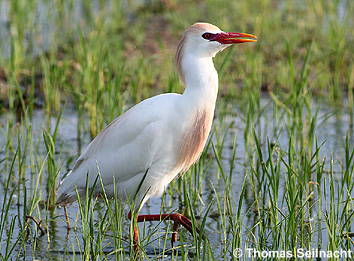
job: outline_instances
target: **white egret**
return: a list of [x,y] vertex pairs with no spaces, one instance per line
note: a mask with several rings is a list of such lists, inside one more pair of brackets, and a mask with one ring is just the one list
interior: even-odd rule
[[[109,196],[117,196],[122,202],[134,199],[135,205],[134,211],[139,211],[146,201],[153,196],[160,196],[168,184],[180,173],[186,172],[199,158],[206,143],[211,128],[214,112],[218,89],[218,74],[214,67],[212,58],[219,52],[233,44],[257,41],[256,37],[250,34],[225,32],[213,25],[206,23],[195,23],[186,30],[177,48],[176,57],[176,62],[179,75],[185,87],[183,94],[170,93],[158,95],[143,101],[129,109],[110,124],[91,142],[76,162],[70,173],[60,182],[57,203],[62,206],[77,200],[77,194],[84,196],[86,189],[86,178],[89,187],[94,190],[94,195],[102,193],[100,182],[92,188],[99,172],[101,177],[105,193]],[[174,220],[172,243],[176,241],[178,225],[183,225],[188,231],[192,232],[192,222],[182,214],[175,214],[137,215],[137,222],[145,221]],[[134,247],[138,246],[138,231],[134,228]]]

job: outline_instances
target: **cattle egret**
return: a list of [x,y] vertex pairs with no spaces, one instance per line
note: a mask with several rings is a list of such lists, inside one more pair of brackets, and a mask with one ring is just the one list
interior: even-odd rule
[[[123,202],[133,202],[135,214],[151,196],[160,196],[171,181],[180,173],[186,172],[198,159],[202,152],[211,129],[218,89],[218,75],[212,59],[217,53],[234,44],[256,41],[256,36],[244,33],[234,33],[221,31],[218,27],[207,23],[195,23],[186,30],[177,48],[176,57],[176,63],[180,78],[185,86],[183,94],[170,93],[158,95],[145,100],[134,106],[117,118],[100,133],[96,137],[77,160],[73,168],[59,184],[57,204],[64,206],[76,200],[78,194],[84,197],[87,183],[93,194],[100,195],[103,189],[101,185],[94,185],[98,175],[102,181],[104,192],[110,197],[116,196]],[[177,240],[177,230],[179,225],[184,226],[189,232],[193,232],[191,220],[180,214],[137,215],[137,222],[149,221],[170,220],[174,221],[172,243]],[[134,248],[138,247],[138,229],[134,228]]]

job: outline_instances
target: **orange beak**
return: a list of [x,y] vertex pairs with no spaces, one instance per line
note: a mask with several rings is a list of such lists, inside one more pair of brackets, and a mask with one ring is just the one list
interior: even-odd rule
[[257,37],[255,35],[244,33],[222,32],[224,33],[219,33],[215,35],[215,37],[211,40],[216,41],[220,42],[218,43],[227,44],[235,44],[249,42],[255,42],[257,41]]

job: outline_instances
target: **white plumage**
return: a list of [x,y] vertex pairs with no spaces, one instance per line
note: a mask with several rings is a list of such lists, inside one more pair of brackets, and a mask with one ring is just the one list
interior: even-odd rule
[[[120,200],[125,200],[134,196],[148,168],[146,176],[136,200],[139,205],[143,195],[149,190],[146,199],[153,195],[162,193],[165,186],[178,174],[179,170],[175,165],[177,155],[176,148],[180,142],[183,125],[183,113],[181,113],[180,102],[182,95],[174,94],[163,94],[143,101],[133,107],[116,119],[93,140],[77,161],[72,171],[60,184],[58,202],[64,203],[73,201],[76,197],[76,186],[79,193],[84,193],[86,185],[86,173],[89,173],[89,183],[90,187],[95,180],[99,170],[107,195],[113,195],[115,185]],[[97,193],[101,192],[101,184],[96,184]]]
[[[119,198],[123,201],[134,197],[145,174],[147,173],[135,200],[137,210],[142,206],[144,202],[152,196],[161,195],[165,188],[179,173],[187,170],[198,159],[205,145],[210,130],[213,117],[218,87],[218,76],[212,60],[216,53],[230,45],[229,41],[232,37],[215,26],[204,23],[198,23],[191,26],[185,33],[178,47],[176,57],[177,65],[182,80],[186,88],[183,94],[163,94],[144,100],[124,113],[103,130],[89,145],[79,158],[71,172],[60,183],[58,193],[58,204],[64,205],[76,200],[76,189],[80,194],[84,194],[86,183],[86,175],[88,175],[89,186],[93,185],[99,171],[107,194],[113,197],[113,190],[115,186]],[[101,193],[101,186],[99,181],[95,188],[95,193]],[[232,43],[254,41],[245,39],[235,39]],[[252,36],[239,34],[239,37]],[[203,35],[207,32],[211,35]]]

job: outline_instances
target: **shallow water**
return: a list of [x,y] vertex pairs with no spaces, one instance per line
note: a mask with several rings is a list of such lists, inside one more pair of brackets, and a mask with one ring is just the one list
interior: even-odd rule
[[[27,24],[24,42],[26,54],[35,56],[48,49],[59,45],[67,36],[70,40],[76,32],[85,33],[90,31],[90,19],[84,18],[91,16],[95,17],[104,9],[109,9],[112,1],[92,1],[89,10],[85,9],[83,0],[72,0],[69,8],[64,6],[66,17],[71,19],[60,19],[52,1],[38,0],[31,23]],[[33,229],[27,241],[22,245],[17,244],[11,256],[15,259],[18,255],[25,260],[37,259],[48,260],[69,260],[75,256],[79,259],[83,245],[78,207],[76,203],[68,208],[72,224],[78,227],[77,231],[72,230],[67,237],[66,225],[61,208],[50,214],[41,210],[41,216],[49,230],[49,234],[38,238]],[[321,103],[314,103],[312,113],[318,112],[316,131],[316,138],[321,146],[320,159],[326,159],[325,170],[330,170],[330,159],[333,159],[334,176],[338,180],[342,179],[341,165],[344,160],[345,135],[349,134],[350,144],[354,144],[353,125],[353,117],[345,111],[337,111]],[[232,155],[233,142],[236,138],[236,163],[232,177],[232,193],[234,201],[238,201],[245,175],[250,172],[250,163],[248,159],[244,134],[246,126],[244,110],[229,103],[226,117],[221,117],[220,106],[213,126],[220,131],[212,137],[214,142],[224,134],[223,127],[233,123],[226,136],[222,157],[222,165],[228,172]],[[83,133],[81,137],[77,137],[77,128],[78,120],[76,112],[68,108],[63,114],[60,123],[56,147],[56,162],[60,168],[60,176],[64,175],[72,166],[80,151],[80,143],[84,147],[90,140],[88,133]],[[266,146],[267,139],[278,146],[281,150],[286,151],[288,146],[288,135],[286,125],[290,119],[274,113],[272,101],[265,96],[260,102],[265,109],[254,123],[262,144]],[[43,129],[48,129],[48,125],[55,126],[56,117],[48,118],[44,111],[38,110],[34,112],[30,125],[33,129],[28,133],[24,125],[15,126],[21,133],[21,148],[25,147],[24,143],[31,143],[23,159],[27,166],[46,159],[46,151],[42,137]],[[225,187],[211,147],[208,148],[209,160],[206,166],[199,202],[200,208],[195,210],[197,215],[201,215],[215,195],[214,189],[222,197]],[[6,179],[13,154],[5,150],[7,142],[11,140],[15,149],[19,142],[16,135],[8,137],[7,124],[15,121],[13,113],[0,114],[0,171],[6,175],[0,175],[0,209],[3,205]],[[225,246],[222,227],[215,202],[207,219],[206,230],[210,242],[215,251],[216,258],[222,256],[221,245]],[[1,0],[0,5],[0,57],[7,58],[11,53],[11,40],[9,10],[10,0]],[[20,235],[24,202],[15,192],[13,201],[9,209],[9,216],[17,219],[11,239],[13,245]],[[242,233],[243,239],[249,239],[249,229],[255,224],[256,216],[252,211],[253,199],[249,190],[247,198],[242,207],[243,224]],[[28,197],[33,194],[40,165],[30,169],[24,169]],[[181,200],[175,192],[172,197],[166,192],[164,199],[163,209],[167,212],[181,209]],[[153,237],[163,237],[167,225],[155,223],[146,223],[145,229],[140,223],[140,232],[157,231]],[[153,198],[147,202],[141,213],[161,213],[161,198]],[[161,240],[143,245],[149,256],[156,258],[162,250]],[[127,3],[143,4],[144,0],[120,1],[128,20],[133,20],[132,9],[126,8]],[[318,237],[322,237],[323,246],[327,247],[328,235],[324,221],[319,232],[312,241],[316,244]],[[340,0],[338,7],[338,16],[342,22],[346,16],[346,0]],[[124,228],[125,250],[129,251],[129,221],[124,218]],[[46,198],[45,186],[46,176],[46,169],[41,182],[39,197],[42,201]],[[1,234],[0,253],[4,255],[7,236],[6,231]],[[108,253],[114,250],[112,246],[112,239],[106,239],[104,251]],[[10,185],[10,191],[18,189],[19,177],[15,176]],[[285,195],[284,180],[281,180],[279,199]],[[192,238],[185,232],[186,239],[178,244],[191,244]],[[328,30],[328,21],[324,20],[323,30]],[[324,196],[323,205],[329,200],[328,195]],[[107,260],[115,260],[114,255],[107,256]],[[17,173],[18,164],[16,161],[14,173]],[[286,209],[285,202],[278,203]],[[278,8],[286,8],[281,3]],[[6,229],[11,228],[8,222]],[[112,237],[115,232],[109,231]],[[125,213],[129,212],[126,206]],[[44,219],[47,215],[50,219]]]
[[[58,209],[50,215],[53,219],[47,224],[50,236],[38,237],[32,234],[25,246],[16,245],[16,249],[22,249],[21,255],[25,255],[26,260],[31,258],[44,259],[68,259],[75,255],[79,257],[82,245],[82,236],[80,232],[80,221],[75,222],[78,218],[78,207],[76,203],[68,208],[71,221],[79,227],[78,231],[72,230],[68,236],[62,210]],[[344,158],[345,135],[349,134],[350,144],[354,144],[353,128],[352,124],[353,120],[347,112],[335,112],[329,109],[323,104],[314,104],[313,111],[318,113],[318,119],[316,129],[316,135],[319,145],[323,143],[320,153],[320,159],[327,159],[326,169],[330,168],[328,162],[332,157],[334,164],[334,171],[338,173],[337,178],[341,179],[340,165]],[[232,192],[236,203],[240,194],[245,175],[249,169],[246,155],[244,135],[245,125],[244,116],[240,109],[230,105],[230,111],[225,117],[221,117],[219,111],[214,121],[214,130],[233,123],[226,136],[222,157],[222,164],[225,170],[229,170],[233,142],[236,137],[236,163],[232,177]],[[79,144],[77,134],[77,115],[74,111],[67,109],[61,117],[57,138],[57,164],[61,166],[60,176],[64,175],[73,164],[73,160],[78,156]],[[256,122],[256,131],[260,133],[261,141],[264,145],[267,139],[278,145],[280,149],[286,151],[288,144],[288,135],[285,127],[287,120],[285,116],[274,115],[271,99],[266,97],[261,99],[261,104],[265,109]],[[217,169],[217,165],[210,147],[209,148],[210,160],[207,167],[204,183],[202,184],[201,201],[207,206],[214,197],[214,189],[222,196],[224,192],[224,183]],[[31,121],[32,147],[36,149],[32,156],[24,159],[29,162],[35,157],[44,159],[46,155],[45,148],[43,144],[42,133],[43,129],[48,127],[48,121],[44,111],[36,110]],[[217,216],[217,207],[215,203],[211,209],[206,225],[206,229],[210,243],[215,247],[215,256],[219,256],[220,243],[223,239],[220,220]],[[247,237],[248,229],[254,225],[255,217],[252,211],[252,198],[245,202],[242,209],[244,222],[243,237]],[[157,231],[153,237],[162,237],[165,230],[165,224],[160,224],[154,223],[140,224],[140,231]],[[181,202],[175,194],[172,199],[166,192],[164,199],[164,210],[168,212],[180,209]],[[143,208],[141,212],[155,214],[161,212],[161,198],[152,198]],[[161,241],[156,241],[145,246],[145,250],[152,258],[162,251]],[[37,174],[25,170],[27,188],[29,195],[35,188]],[[15,200],[8,211],[10,216],[22,215],[23,200]],[[13,115],[9,113],[0,116],[0,130],[6,134],[6,124],[13,119]],[[4,149],[8,140],[1,134],[0,143],[0,162],[8,155]],[[125,218],[125,239],[129,242],[129,221]],[[326,247],[328,238],[323,222],[322,242]],[[86,132],[80,139],[82,144],[87,144],[90,139]],[[111,252],[113,248],[109,238],[104,251]],[[0,195],[4,195],[4,184],[5,180],[3,175],[0,186]],[[15,232],[12,239],[14,243],[19,233],[19,227],[15,227]],[[283,197],[285,193],[283,183],[280,189],[279,199]],[[4,247],[6,237],[5,232],[0,239]],[[41,189],[41,199],[45,199],[44,185]],[[50,117],[51,126],[55,126],[56,118]],[[179,244],[187,244],[191,238],[187,234],[187,239]],[[0,196],[0,206],[3,206],[3,198]],[[5,169],[4,163],[0,163],[1,169]],[[22,138],[24,142],[26,136],[24,132]],[[15,138],[13,142],[15,148],[17,142]],[[113,254],[111,259],[107,256],[107,260],[114,260]],[[1,247],[1,254],[6,250]],[[324,198],[324,205],[328,198]],[[32,244],[36,240],[36,247]],[[126,250],[130,245],[126,243]],[[213,138],[215,144],[216,134]],[[41,213],[45,216],[44,209]],[[204,213],[196,213],[197,216]],[[13,185],[17,185],[15,180]],[[100,211],[96,211],[98,216]],[[318,232],[314,240],[318,237]]]
[[[36,56],[46,51],[51,48],[55,48],[67,40],[76,40],[80,34],[85,35],[93,30],[92,24],[93,19],[108,13],[113,8],[120,8],[127,21],[134,20],[134,10],[147,3],[145,0],[137,0],[133,1],[121,0],[117,5],[111,0],[94,0],[90,1],[76,0],[63,1],[60,3],[55,3],[51,1],[41,0],[34,1],[34,6],[28,5],[27,8],[31,6],[32,10],[26,10],[32,15],[25,20],[26,24],[24,27],[25,33],[23,41],[26,54],[30,56]],[[14,26],[10,16],[10,0],[1,0],[0,5],[0,57],[5,58],[9,58],[11,54],[11,43],[12,39],[11,26]],[[58,10],[60,6],[63,10]]]

